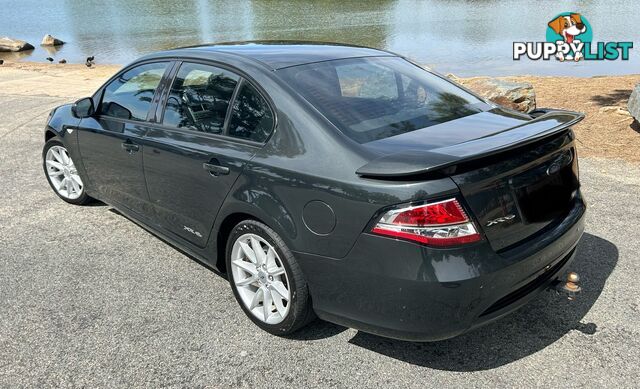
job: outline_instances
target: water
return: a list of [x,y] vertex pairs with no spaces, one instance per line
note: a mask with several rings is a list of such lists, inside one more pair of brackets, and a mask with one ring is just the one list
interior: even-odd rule
[[[1,59],[45,62],[47,56],[82,63],[88,55],[95,55],[97,63],[124,64],[146,53],[173,47],[223,41],[277,39],[316,40],[351,43],[387,49],[403,54],[444,73],[451,72],[460,76],[524,74],[590,76],[595,75],[640,73],[640,31],[637,27],[640,5],[639,0],[589,1],[544,1],[520,0],[508,2],[485,0],[450,1],[370,0],[266,0],[244,1],[213,0],[173,1],[149,0],[67,0],[53,1],[31,0],[0,0],[0,35],[26,40],[37,47],[31,53],[0,53]],[[512,45],[514,41],[544,41],[547,22],[559,12],[578,11],[589,19],[596,41],[634,41],[630,61],[593,61],[577,63],[561,63],[554,61],[512,61]],[[47,32],[69,43],[57,50],[41,48],[38,43]]]

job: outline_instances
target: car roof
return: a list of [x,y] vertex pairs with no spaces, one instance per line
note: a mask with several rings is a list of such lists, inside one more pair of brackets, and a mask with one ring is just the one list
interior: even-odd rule
[[216,53],[224,53],[239,56],[249,60],[258,62],[274,70],[310,63],[339,59],[359,57],[384,56],[395,56],[395,54],[382,50],[358,46],[336,43],[296,41],[244,41],[184,47],[152,54],[144,57],[145,59],[168,55],[177,56],[188,53],[192,54],[196,53],[204,59],[210,58],[214,59]]

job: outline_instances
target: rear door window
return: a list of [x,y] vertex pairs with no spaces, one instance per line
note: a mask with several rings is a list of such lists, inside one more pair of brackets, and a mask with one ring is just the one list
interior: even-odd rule
[[274,116],[268,104],[263,96],[259,93],[257,89],[245,80],[241,85],[234,102],[229,124],[228,135],[233,137],[258,142],[265,142],[273,130],[274,124]]
[[222,134],[227,113],[232,96],[240,77],[235,74],[223,69],[208,65],[192,63],[183,63],[172,85],[163,116],[163,124],[170,126],[215,134]]
[[152,101],[155,92],[168,65],[167,61],[142,65],[131,69],[121,74],[105,88],[100,108],[100,114],[108,116],[123,119],[143,121],[146,120]]

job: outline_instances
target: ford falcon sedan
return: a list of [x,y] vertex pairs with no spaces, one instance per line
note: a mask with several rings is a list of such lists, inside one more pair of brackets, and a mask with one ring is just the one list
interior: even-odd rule
[[249,42],[181,48],[147,55],[122,69],[91,96],[52,110],[46,125],[42,167],[53,190],[65,202],[80,205],[98,199],[227,278],[240,307],[257,326],[273,334],[288,335],[318,318],[382,336],[419,341],[432,341],[453,337],[511,312],[559,281],[568,270],[584,228],[585,205],[580,190],[574,132],[570,128],[584,117],[580,113],[546,109],[523,114],[497,106],[455,83],[396,54],[375,49],[328,43]]

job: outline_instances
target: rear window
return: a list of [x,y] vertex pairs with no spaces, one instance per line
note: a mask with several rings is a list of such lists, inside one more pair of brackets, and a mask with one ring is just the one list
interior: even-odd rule
[[279,74],[347,136],[360,143],[365,143],[405,133],[481,112],[487,106],[484,102],[451,83],[436,76],[399,57],[369,57],[335,60],[291,67],[279,70]]

